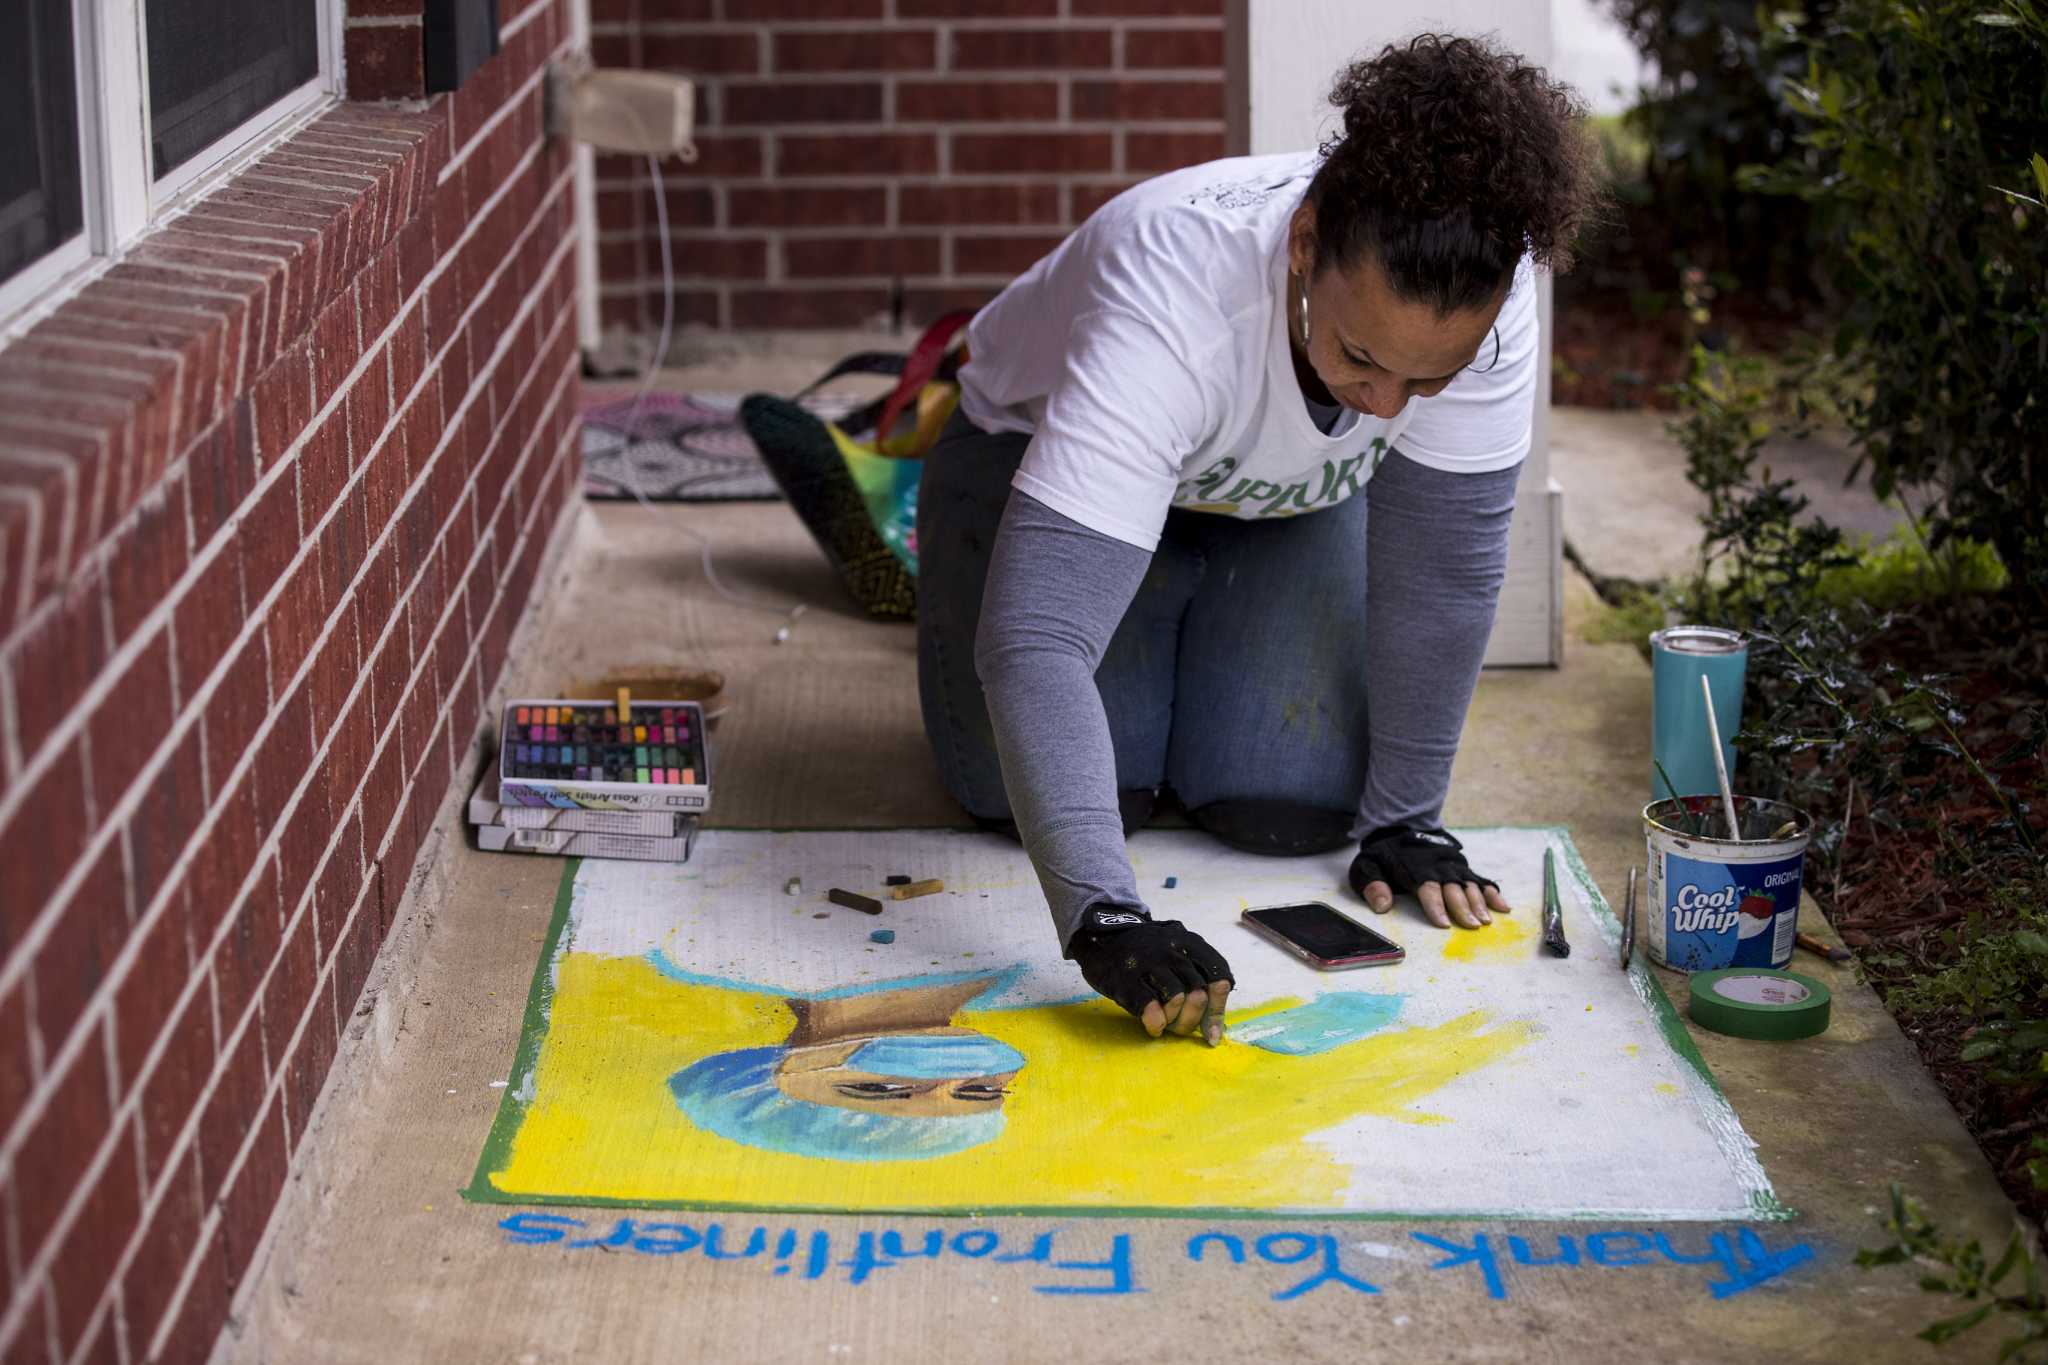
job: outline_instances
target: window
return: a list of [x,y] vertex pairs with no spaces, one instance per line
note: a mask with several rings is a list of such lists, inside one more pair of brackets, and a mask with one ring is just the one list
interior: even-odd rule
[[0,128],[11,130],[0,142],[0,281],[11,279],[79,233],[83,225],[77,92],[70,0],[28,0],[0,11]]
[[331,100],[340,0],[0,0],[0,123],[9,133],[0,143],[0,329],[21,321],[24,309],[88,274],[94,258],[110,258],[180,200],[291,122]]
[[319,74],[317,12],[314,0],[280,4],[275,0],[148,0],[147,41],[153,171],[160,178]]

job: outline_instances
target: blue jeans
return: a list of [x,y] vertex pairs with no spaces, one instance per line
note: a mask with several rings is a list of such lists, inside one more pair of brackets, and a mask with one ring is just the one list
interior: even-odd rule
[[[1269,851],[1320,851],[1343,843],[1358,810],[1367,756],[1367,691],[1365,669],[1367,498],[1358,495],[1311,515],[1254,521],[1181,511],[1170,512],[1152,562],[1095,675],[1114,745],[1117,785],[1125,794],[1170,787],[1196,823],[1230,837],[1226,813],[1261,808],[1299,812],[1310,828]],[[1016,433],[986,433],[957,416],[926,458],[919,494],[919,682],[924,721],[946,788],[978,822],[1007,822],[1011,807],[973,655],[991,549],[1029,437]]]

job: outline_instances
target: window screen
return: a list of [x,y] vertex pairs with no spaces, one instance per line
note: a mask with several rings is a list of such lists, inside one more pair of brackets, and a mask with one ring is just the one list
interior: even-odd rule
[[145,0],[153,167],[156,177],[165,175],[269,105],[318,74],[318,0]]
[[0,128],[6,131],[0,138],[0,280],[9,279],[79,232],[83,222],[71,0],[8,0],[0,5]]

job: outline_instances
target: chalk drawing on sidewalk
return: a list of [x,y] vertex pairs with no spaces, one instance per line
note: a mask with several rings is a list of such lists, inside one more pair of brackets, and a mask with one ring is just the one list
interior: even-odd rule
[[[571,863],[537,972],[515,1066],[467,1197],[484,1202],[780,1211],[1673,1219],[1782,1218],[1750,1145],[1654,982],[1589,952],[1563,961],[1539,956],[1532,936],[1504,924],[1494,940],[1384,920],[1410,952],[1399,967],[1319,974],[1252,939],[1234,923],[1239,906],[1334,898],[1343,859],[1268,860],[1234,853],[1199,835],[1148,831],[1131,844],[1142,885],[1177,875],[1174,912],[1226,950],[1237,976],[1226,1045],[1145,1040],[1129,1017],[1091,994],[1054,942],[1022,853],[999,839],[950,831],[800,832],[712,831],[686,865]],[[1613,924],[1561,830],[1465,831],[1467,845],[1527,905],[1548,846],[1573,870],[1567,904],[1588,944]],[[869,943],[870,917],[789,900],[783,885],[877,887],[899,867],[945,879],[947,893],[889,905],[894,944]]]

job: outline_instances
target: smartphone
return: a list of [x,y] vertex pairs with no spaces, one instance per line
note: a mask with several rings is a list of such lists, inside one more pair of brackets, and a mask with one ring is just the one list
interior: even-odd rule
[[1404,947],[1322,902],[1247,909],[1241,915],[1248,927],[1319,970],[1338,970],[1400,962],[1406,956]]

